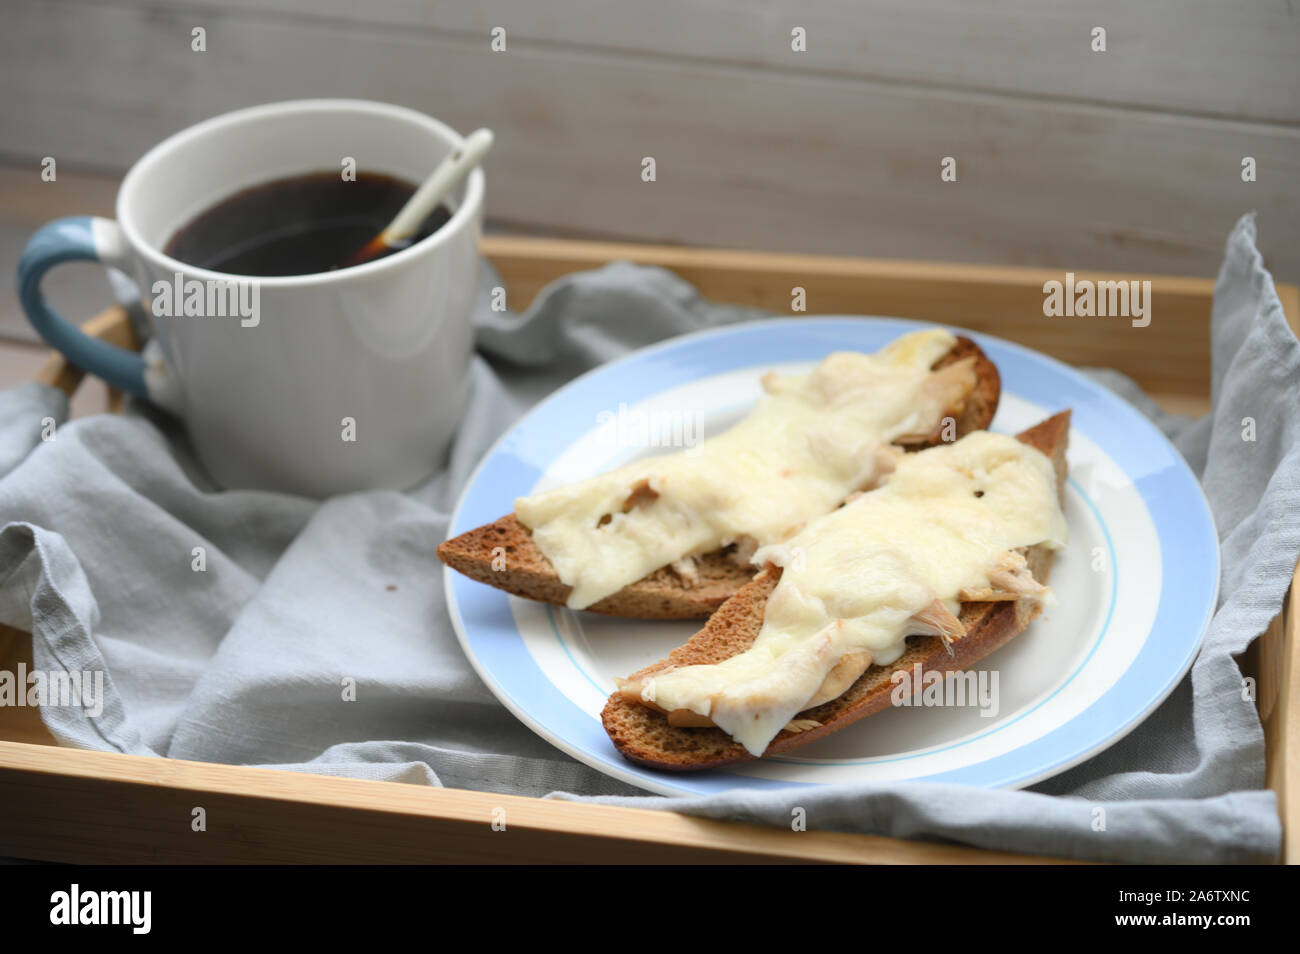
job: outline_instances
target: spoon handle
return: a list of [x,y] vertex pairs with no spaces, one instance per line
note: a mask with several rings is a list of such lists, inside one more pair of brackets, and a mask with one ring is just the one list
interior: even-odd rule
[[411,197],[390,223],[379,235],[382,245],[391,246],[411,237],[428,216],[467,173],[477,166],[492,145],[494,137],[490,129],[481,128],[466,136],[459,147],[453,150],[435,169]]

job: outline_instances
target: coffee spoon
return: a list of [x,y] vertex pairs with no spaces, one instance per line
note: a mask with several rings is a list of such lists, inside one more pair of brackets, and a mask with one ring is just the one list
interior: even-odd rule
[[467,135],[460,146],[452,151],[429,175],[388,225],[372,240],[345,262],[345,267],[361,264],[394,250],[403,248],[450,191],[473,169],[479,164],[493,144],[494,136],[490,129],[481,128]]

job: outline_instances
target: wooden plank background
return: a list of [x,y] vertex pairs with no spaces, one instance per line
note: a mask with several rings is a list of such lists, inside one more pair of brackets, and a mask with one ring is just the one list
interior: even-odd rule
[[[505,0],[460,4],[417,0],[6,0],[0,43],[0,211],[0,255],[12,263],[31,228],[54,213],[108,210],[119,174],[155,141],[202,118],[241,106],[294,97],[353,96],[392,101],[425,110],[463,129],[490,124],[499,142],[487,164],[489,225],[497,230],[815,253],[1212,276],[1228,230],[1241,212],[1258,209],[1261,246],[1280,281],[1300,277],[1300,20],[1283,0],[1232,6],[1213,0],[1104,0],[1084,5],[1057,0],[995,0],[977,5],[947,0],[770,0],[665,0],[654,4]],[[51,276],[52,296],[80,319],[105,302],[101,278],[82,265]],[[6,294],[0,336],[32,337]],[[44,155],[59,160],[59,180],[42,184],[38,172]],[[939,180],[942,157],[957,158],[958,182]],[[1241,157],[1257,159],[1258,182],[1241,182]],[[1107,52],[1090,51],[1092,26],[1107,28]],[[643,156],[657,158],[657,182],[640,181]],[[807,29],[808,51],[791,51],[790,30]],[[190,30],[207,30],[207,52],[191,51]],[[506,52],[490,50],[490,30],[506,29]]]

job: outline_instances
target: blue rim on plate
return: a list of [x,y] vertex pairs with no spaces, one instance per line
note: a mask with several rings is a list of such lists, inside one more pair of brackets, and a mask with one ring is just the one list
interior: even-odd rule
[[[1057,360],[995,337],[961,331],[975,339],[999,369],[1004,392],[1046,407],[1073,409],[1072,428],[1090,438],[1128,475],[1150,515],[1159,539],[1162,583],[1155,619],[1142,649],[1118,680],[1085,711],[1034,741],[983,761],[911,780],[1019,788],[1063,771],[1123,738],[1165,699],[1191,667],[1217,603],[1219,576],[1218,537],[1207,501],[1185,461],[1153,423],[1121,398]],[[469,480],[450,522],[451,537],[509,513],[516,497],[530,493],[547,466],[593,426],[591,409],[630,404],[703,377],[749,367],[818,360],[834,350],[875,351],[902,333],[933,325],[900,318],[837,318],[765,319],[688,334],[641,350],[587,372],[539,403],[490,449]],[[704,795],[735,788],[771,788],[819,784],[742,776],[723,769],[689,774],[656,772],[627,762],[613,747],[599,722],[556,688],[525,649],[507,594],[444,569],[448,607],[458,639],[476,671],[503,704],[534,731],[571,756],[613,777],[661,794]]]

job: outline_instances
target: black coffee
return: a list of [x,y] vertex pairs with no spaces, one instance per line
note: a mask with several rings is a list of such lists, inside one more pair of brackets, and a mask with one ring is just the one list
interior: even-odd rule
[[[344,181],[338,172],[321,172],[280,179],[241,191],[202,213],[178,231],[165,246],[165,253],[185,263],[223,273],[264,277],[313,274],[341,268],[381,232],[415,191],[416,186],[398,178],[360,172],[354,181]],[[441,205],[430,215],[403,248],[428,236],[448,221],[451,213]],[[381,258],[402,249],[394,248],[373,257]]]

